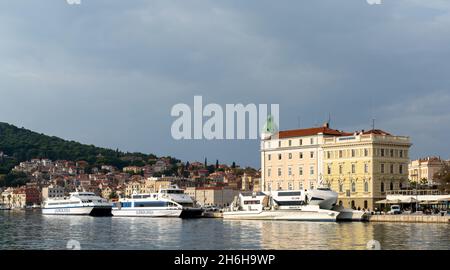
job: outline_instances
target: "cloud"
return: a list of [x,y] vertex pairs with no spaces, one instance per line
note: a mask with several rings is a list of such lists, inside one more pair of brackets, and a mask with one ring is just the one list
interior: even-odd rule
[[0,58],[0,94],[1,98],[0,120],[63,137],[125,150],[170,154],[185,159],[218,159],[259,166],[258,141],[239,142],[231,141],[173,141],[170,135],[170,108],[180,102],[192,104],[194,95],[203,95],[205,102],[225,103],[280,103],[282,129],[298,127],[298,116],[302,127],[321,124],[331,113],[334,127],[351,130],[370,127],[372,117],[381,128],[411,136],[415,144],[413,151],[417,156],[435,152],[443,155],[450,150],[435,140],[430,141],[427,137],[450,132],[448,125],[448,108],[443,104],[447,99],[450,47],[450,3],[443,0],[420,1],[416,0],[383,1],[382,5],[371,6],[362,0],[340,1],[330,0],[277,2],[266,0],[237,1],[111,0],[82,1],[81,5],[68,5],[63,1],[16,1],[0,4]]

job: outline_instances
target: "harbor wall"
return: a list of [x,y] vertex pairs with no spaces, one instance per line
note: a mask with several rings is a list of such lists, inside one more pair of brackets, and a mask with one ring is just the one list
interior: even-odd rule
[[450,216],[448,215],[444,216],[426,215],[371,215],[368,217],[368,221],[373,222],[394,222],[415,223],[450,223]]

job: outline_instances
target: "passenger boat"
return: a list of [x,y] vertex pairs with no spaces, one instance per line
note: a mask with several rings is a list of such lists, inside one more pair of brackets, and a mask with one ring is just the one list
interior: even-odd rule
[[253,192],[241,193],[232,204],[228,211],[223,212],[223,218],[226,219],[264,220],[281,220],[304,221],[328,221],[335,222],[339,212],[320,208],[319,205],[309,205],[307,199],[306,192],[297,190],[298,191],[277,191],[268,193],[258,192]]
[[45,215],[80,215],[103,216],[111,216],[112,204],[107,201],[107,200],[100,197],[93,193],[89,192],[77,192],[79,191],[70,193],[68,197],[47,199],[44,203],[42,209],[42,213]]
[[179,204],[172,200],[161,197],[159,194],[155,193],[153,194],[133,194],[130,198],[120,199],[115,205],[112,210],[113,216],[124,217],[180,217],[183,210],[183,206]]
[[174,201],[182,206],[182,212],[180,216],[182,218],[198,218],[202,217],[204,210],[203,208],[196,206],[194,201],[189,195],[185,194],[183,189],[180,188],[176,185],[172,185],[167,188],[160,188],[158,193],[161,198],[165,198]]

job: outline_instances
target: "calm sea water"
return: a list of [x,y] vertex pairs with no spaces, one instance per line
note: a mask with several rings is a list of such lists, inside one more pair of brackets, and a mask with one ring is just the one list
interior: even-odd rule
[[182,249],[186,250],[201,249],[209,250],[214,249],[224,250],[237,249],[365,249],[367,242],[374,239],[380,242],[382,249],[450,249],[450,227],[446,224],[367,223],[326,223],[304,222],[262,221],[226,221],[219,219],[205,219],[185,220],[174,218],[130,218],[75,216],[44,216],[38,211],[2,211],[0,215],[0,249],[32,249],[61,250],[66,249],[69,240],[75,240],[80,243],[81,249],[98,250],[134,249],[143,250],[168,249]]

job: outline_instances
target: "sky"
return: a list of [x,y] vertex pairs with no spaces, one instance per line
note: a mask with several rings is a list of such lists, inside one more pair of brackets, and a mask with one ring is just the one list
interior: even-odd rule
[[192,160],[228,163],[235,161],[243,166],[259,167],[259,140],[174,140],[170,129],[175,119],[170,113],[174,104],[183,103],[193,106],[194,96],[202,96],[204,104],[217,103],[225,108],[225,104],[280,104],[280,129],[306,128],[323,124],[330,116],[332,128],[349,131],[370,129],[374,118],[376,127],[397,135],[411,136],[411,158],[435,155],[450,158],[450,28],[450,0],[383,0],[381,5],[370,5],[364,0],[245,0],[132,0],[81,0],[81,5],[70,5],[64,0],[31,1],[27,0],[6,0],[0,2],[0,121],[5,122],[46,134],[109,148],[173,156],[183,160]]

